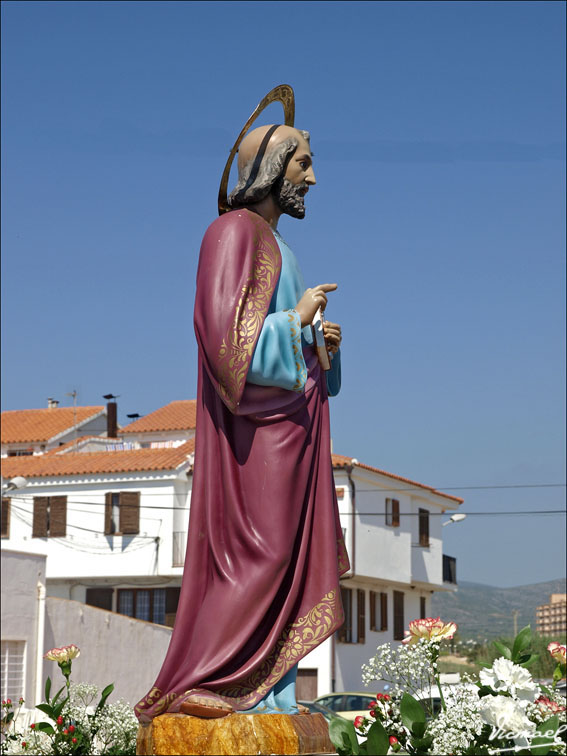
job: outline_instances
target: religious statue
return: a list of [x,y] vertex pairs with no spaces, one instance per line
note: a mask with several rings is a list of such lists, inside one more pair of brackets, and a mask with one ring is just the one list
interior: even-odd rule
[[[294,691],[298,662],[342,625],[344,619],[338,579],[349,567],[340,525],[331,460],[328,397],[339,392],[341,328],[325,320],[323,329],[332,367],[323,371],[313,344],[312,321],[337,284],[321,284],[306,289],[295,255],[276,229],[281,214],[304,218],[306,193],[315,183],[309,133],[294,128],[294,90],[282,84],[264,98],[243,129],[227,163],[219,195],[219,217],[207,228],[200,251],[194,318],[199,358],[195,458],[186,561],[176,620],[167,656],[153,688],[134,708],[142,724],[165,712],[179,712],[204,717],[219,717],[234,713],[299,713]],[[285,124],[248,129],[261,110],[276,99],[284,104]],[[225,193],[231,164],[238,147],[238,183],[227,199]]]

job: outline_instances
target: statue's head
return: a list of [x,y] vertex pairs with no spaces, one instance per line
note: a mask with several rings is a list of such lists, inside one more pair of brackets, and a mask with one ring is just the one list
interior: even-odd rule
[[238,160],[238,182],[228,198],[228,204],[231,208],[242,207],[254,204],[264,199],[271,193],[280,211],[296,218],[305,217],[304,197],[310,186],[316,183],[312,165],[312,155],[309,142],[310,136],[308,132],[285,125],[275,126],[269,125],[256,128],[248,133],[240,145]]

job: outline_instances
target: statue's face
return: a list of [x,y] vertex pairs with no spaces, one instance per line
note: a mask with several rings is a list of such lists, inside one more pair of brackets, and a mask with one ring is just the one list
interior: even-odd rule
[[277,204],[282,212],[296,218],[303,218],[305,214],[304,198],[310,187],[316,183],[312,162],[312,155],[309,144],[299,131],[294,130],[294,135],[298,140],[298,146],[288,163],[284,176],[273,188],[273,193]]

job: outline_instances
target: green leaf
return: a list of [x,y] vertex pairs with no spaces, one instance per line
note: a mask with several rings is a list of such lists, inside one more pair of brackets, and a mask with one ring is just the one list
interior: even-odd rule
[[539,686],[544,695],[549,698],[552,695],[551,692],[548,687],[545,686],[540,684],[540,686]]
[[492,667],[492,663],[477,661],[476,664],[481,667],[484,668],[490,668]]
[[110,683],[112,684],[107,685],[102,692],[100,700],[96,708],[97,713],[103,707],[107,699],[110,695],[114,689],[114,684]]
[[511,660],[512,656],[512,653],[508,647],[502,643],[498,641],[493,641],[494,647],[507,659]]
[[539,659],[539,654],[529,654],[525,660],[520,662],[519,663],[520,666],[525,667],[531,666],[533,664]]
[[36,730],[47,733],[48,734],[54,734],[55,732],[54,728],[49,723],[45,722],[40,722],[36,724]]
[[351,721],[333,717],[329,724],[329,735],[332,742],[335,746],[339,754],[350,754],[359,755],[359,745],[353,723]]
[[367,737],[367,752],[375,756],[382,756],[388,753],[389,747],[389,737],[383,726],[379,721],[375,721],[368,730]]
[[400,711],[402,722],[410,731],[415,737],[422,737],[425,731],[426,721],[425,712],[422,706],[414,697],[407,693],[404,693],[401,700],[400,707]]
[[49,696],[51,688],[51,681],[50,677],[47,677],[45,685],[45,699],[48,704],[49,702]]
[[558,716],[554,715],[537,726],[536,733],[541,733],[532,739],[530,750],[530,754],[534,754],[536,756],[544,756],[551,750],[554,736],[559,726],[559,721]]
[[60,696],[65,690],[65,686],[63,686],[56,694],[52,700],[51,704],[55,704],[58,699]]
[[530,624],[521,630],[516,637],[514,641],[512,652],[512,661],[516,662],[521,653],[525,649],[530,645],[531,641],[531,629]]
[[56,717],[53,716],[53,707],[49,704],[39,704],[35,706],[41,711],[48,715],[51,718],[55,719]]
[[553,674],[553,679],[556,683],[557,682],[562,679],[563,675],[562,665],[561,664],[557,664]]

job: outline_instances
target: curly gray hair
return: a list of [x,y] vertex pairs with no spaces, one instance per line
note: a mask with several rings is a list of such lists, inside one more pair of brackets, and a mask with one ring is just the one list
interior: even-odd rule
[[[263,156],[259,169],[254,179],[249,183],[250,176],[255,158],[247,162],[239,172],[238,182],[228,197],[227,202],[231,208],[241,207],[261,201],[268,195],[277,181],[283,176],[289,160],[297,148],[298,140],[293,136],[276,145]],[[308,143],[310,139],[309,131],[298,130]]]

